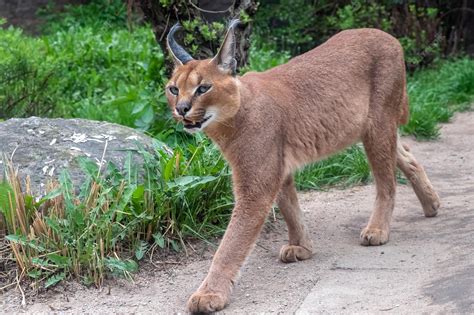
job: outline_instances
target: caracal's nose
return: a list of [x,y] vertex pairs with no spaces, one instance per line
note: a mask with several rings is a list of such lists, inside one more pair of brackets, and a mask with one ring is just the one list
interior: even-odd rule
[[177,104],[176,109],[176,110],[178,114],[183,116],[184,117],[191,108],[191,106],[190,102],[181,102]]

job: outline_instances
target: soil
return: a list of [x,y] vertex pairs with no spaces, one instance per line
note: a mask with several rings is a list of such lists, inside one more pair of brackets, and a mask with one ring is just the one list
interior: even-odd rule
[[[230,305],[223,313],[235,314],[274,313],[426,313],[474,313],[474,111],[457,114],[452,123],[441,126],[441,137],[436,141],[418,142],[410,138],[403,138],[417,158],[424,166],[443,203],[436,218],[425,218],[418,200],[409,186],[399,184],[390,242],[381,247],[364,247],[359,245],[359,233],[366,223],[371,212],[375,186],[371,185],[331,191],[299,193],[301,205],[316,248],[316,255],[309,260],[287,265],[278,261],[279,248],[287,242],[286,228],[281,219],[275,222],[272,215],[251,256],[242,270],[240,279],[235,288]],[[194,253],[182,262],[162,262],[158,269],[147,263],[132,282],[121,280],[110,281],[101,290],[85,288],[75,283],[69,283],[27,298],[25,307],[21,307],[21,296],[18,290],[9,290],[0,301],[1,313],[157,313],[162,314],[185,313],[184,308],[187,298],[199,285],[208,270],[214,248],[210,248],[202,253]]]

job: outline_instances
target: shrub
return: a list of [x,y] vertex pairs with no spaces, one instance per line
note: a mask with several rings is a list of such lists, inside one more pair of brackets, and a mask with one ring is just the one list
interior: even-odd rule
[[342,30],[354,28],[372,27],[383,30],[399,38],[405,51],[406,61],[410,70],[432,62],[441,55],[443,46],[446,42],[443,37],[444,25],[440,23],[442,13],[451,9],[441,5],[444,12],[435,7],[426,7],[413,1],[404,2],[396,1],[378,1],[366,0],[336,1],[281,0],[277,1],[262,1],[255,20],[256,25],[254,33],[255,41],[260,45],[267,45],[278,50],[289,51],[293,56],[309,50],[326,41],[329,37]]
[[58,11],[53,2],[51,2],[44,8],[39,10],[38,15],[43,19],[42,29],[44,33],[50,34],[63,31],[68,28],[76,28],[87,27],[100,30],[107,30],[115,28],[125,28],[133,25],[134,22],[138,21],[139,17],[132,14],[128,15],[127,4],[125,1],[117,0],[93,0],[83,5],[66,5],[62,11]]
[[4,118],[36,115],[41,116],[50,114],[55,107],[55,98],[49,93],[49,86],[56,83],[56,78],[54,75],[54,66],[50,64],[51,59],[45,56],[42,41],[24,36],[22,30],[11,28],[7,30],[0,29],[0,119]]
[[290,58],[290,54],[286,51],[278,52],[271,48],[272,47],[264,46],[257,49],[257,45],[252,45],[250,49],[249,61],[249,65],[245,68],[241,70],[241,72],[252,71],[264,71],[287,62]]
[[[166,79],[163,70],[164,59],[161,50],[157,48],[151,31],[147,28],[143,27],[131,32],[125,29],[101,31],[88,27],[78,28],[72,27],[67,30],[35,39],[26,36],[19,29],[11,28],[0,31],[0,67],[1,71],[0,100],[0,118],[21,117],[34,115],[56,117],[78,117],[109,121],[145,130],[150,129],[152,125],[160,129],[166,128],[169,116],[165,110],[166,104],[162,87]],[[165,115],[154,115],[159,112]]]

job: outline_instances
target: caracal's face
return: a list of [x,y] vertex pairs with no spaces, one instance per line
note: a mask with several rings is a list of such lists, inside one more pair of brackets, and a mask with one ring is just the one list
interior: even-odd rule
[[192,60],[183,65],[177,65],[170,80],[166,86],[166,94],[170,108],[176,121],[183,123],[185,130],[191,133],[204,130],[209,127],[220,123],[223,124],[237,112],[239,100],[238,82],[237,78],[220,69],[215,63],[209,60]]

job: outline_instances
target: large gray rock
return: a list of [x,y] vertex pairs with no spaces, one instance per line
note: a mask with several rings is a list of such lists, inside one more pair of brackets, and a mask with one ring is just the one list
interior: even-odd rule
[[[116,124],[78,119],[49,119],[34,117],[25,119],[11,119],[0,123],[0,156],[5,154],[8,158],[12,157],[13,164],[19,169],[20,178],[25,179],[28,174],[31,180],[31,190],[36,195],[43,195],[45,191],[45,186],[48,181],[57,177],[63,168],[67,168],[76,187],[84,180],[85,174],[79,169],[78,156],[87,157],[98,164],[109,161],[122,168],[130,152],[132,153],[134,165],[141,165],[143,161],[140,155],[136,152],[139,147],[138,142],[147,150],[152,149],[152,139],[133,129]],[[0,174],[3,174],[4,162],[0,157]]]

